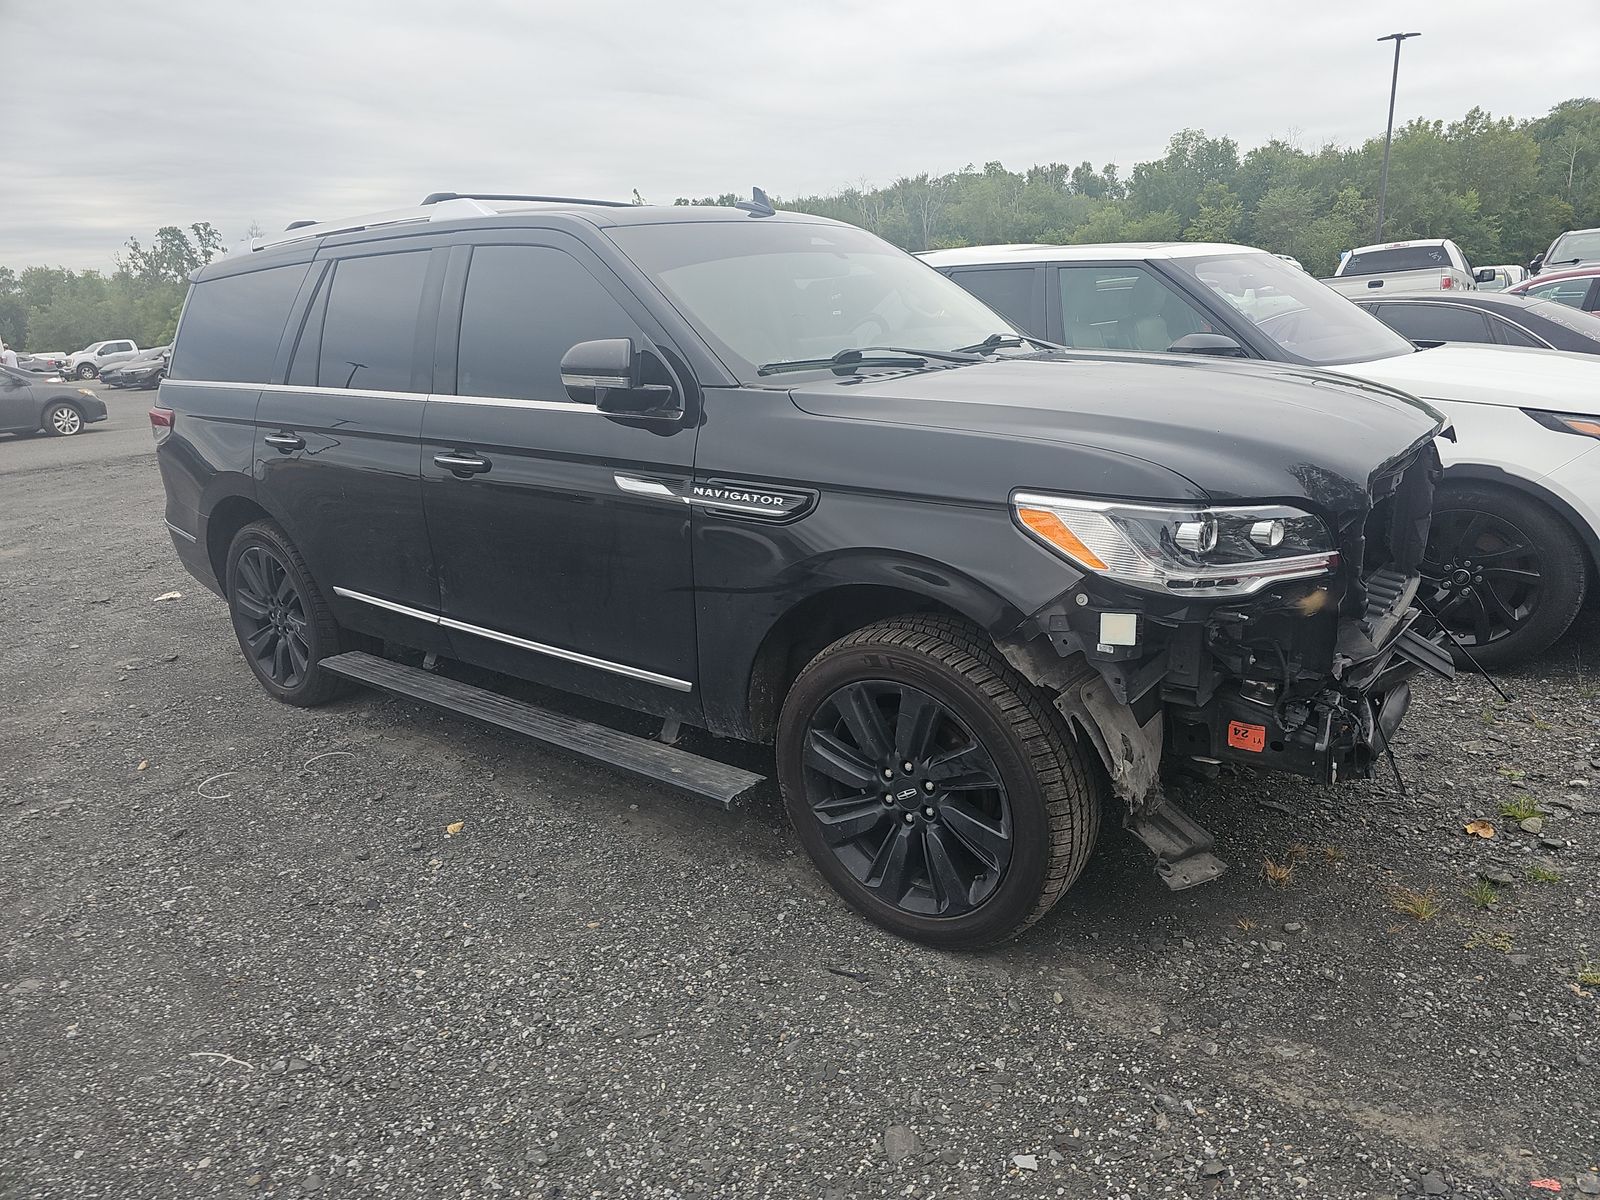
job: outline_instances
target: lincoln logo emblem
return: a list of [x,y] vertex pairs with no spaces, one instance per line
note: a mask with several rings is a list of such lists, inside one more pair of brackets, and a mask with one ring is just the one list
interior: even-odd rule
[[896,798],[900,801],[905,801],[917,795],[916,789],[912,788],[898,793]]

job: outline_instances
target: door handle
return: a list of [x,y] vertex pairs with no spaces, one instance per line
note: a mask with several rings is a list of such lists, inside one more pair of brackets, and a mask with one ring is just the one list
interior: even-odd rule
[[459,476],[465,476],[489,472],[492,465],[490,461],[476,455],[445,453],[436,455],[433,459],[435,465],[446,469]]
[[285,454],[304,449],[306,444],[304,439],[296,435],[284,433],[264,435],[264,442],[278,449],[281,453]]

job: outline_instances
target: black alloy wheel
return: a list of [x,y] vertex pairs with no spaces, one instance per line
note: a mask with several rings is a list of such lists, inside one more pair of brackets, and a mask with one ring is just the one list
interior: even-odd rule
[[[1566,631],[1582,602],[1587,578],[1581,547],[1564,522],[1539,503],[1510,489],[1458,486],[1442,489],[1435,505],[1427,550],[1421,568],[1423,580],[1419,595],[1428,609],[1478,662],[1489,667],[1511,666],[1547,648]],[[1467,665],[1464,653],[1455,649],[1458,665]]]
[[269,693],[280,701],[300,706],[316,706],[349,691],[349,683],[319,666],[321,659],[338,653],[346,639],[297,548],[277,524],[265,520],[247,525],[235,535],[228,552],[224,583],[237,640],[253,673]]
[[284,564],[266,546],[254,545],[244,550],[237,560],[234,600],[242,645],[261,673],[283,689],[294,689],[302,683],[311,663],[311,650],[309,625],[302,598]]
[[967,913],[988,899],[1004,875],[1012,857],[1013,823],[1007,792],[994,759],[955,712],[920,689],[887,680],[864,680],[839,687],[813,714],[806,733],[805,788],[811,811],[833,853],[856,880],[887,904],[917,915],[947,917]]
[[1108,789],[1106,776],[1088,742],[1075,737],[1048,699],[1009,664],[982,630],[948,614],[910,614],[867,625],[827,646],[807,664],[786,694],[777,726],[777,766],[784,802],[799,841],[824,878],[854,909],[891,932],[948,949],[972,949],[1013,938],[1048,912],[1077,878],[1092,854]]

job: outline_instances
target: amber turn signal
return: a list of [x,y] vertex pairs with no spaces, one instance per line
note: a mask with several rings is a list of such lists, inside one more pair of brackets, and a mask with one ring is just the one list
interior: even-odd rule
[[1105,562],[1092,552],[1065,524],[1054,512],[1044,509],[1019,506],[1017,511],[1020,520],[1031,532],[1075,560],[1097,571],[1107,570]]

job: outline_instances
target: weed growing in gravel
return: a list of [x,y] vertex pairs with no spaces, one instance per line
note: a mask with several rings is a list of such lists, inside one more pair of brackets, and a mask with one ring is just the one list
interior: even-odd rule
[[1257,922],[1253,919],[1249,917],[1239,917],[1236,922],[1237,927],[1243,931],[1248,932],[1252,931],[1257,928]]
[[1539,731],[1548,731],[1553,729],[1554,725],[1535,716],[1532,720],[1533,727]]
[[1397,885],[1391,888],[1389,904],[1391,908],[1413,918],[1419,922],[1425,922],[1434,918],[1443,910],[1443,903],[1438,899],[1435,889],[1431,888],[1421,891],[1405,886]]
[[1465,949],[1490,949],[1508,954],[1513,948],[1513,943],[1509,934],[1500,931],[1476,930],[1470,935],[1465,944]]
[[1589,987],[1595,987],[1600,986],[1600,965],[1585,957],[1577,966],[1575,971],[1576,981],[1580,986]]
[[1497,773],[1503,777],[1512,780],[1522,780],[1525,776],[1525,771],[1520,769],[1505,767],[1497,768]]
[[1263,869],[1263,874],[1269,885],[1278,888],[1286,888],[1291,884],[1295,871],[1295,863],[1289,859],[1280,864],[1269,858],[1264,860]]
[[1510,800],[1503,802],[1499,808],[1500,816],[1519,821],[1530,818],[1546,815],[1535,803],[1532,797],[1525,795],[1517,795]]
[[1291,862],[1297,862],[1308,857],[1310,849],[1306,843],[1299,841],[1295,841],[1286,848],[1286,857]]
[[1486,707],[1481,710],[1480,721],[1483,726],[1492,726],[1495,722],[1495,715],[1492,709]]
[[1527,878],[1531,881],[1538,883],[1556,883],[1561,881],[1563,877],[1558,871],[1538,864],[1531,864],[1526,871]]
[[1499,902],[1501,898],[1499,890],[1495,885],[1484,879],[1478,879],[1467,891],[1468,898],[1477,908],[1487,911]]
[[1342,846],[1334,845],[1328,845],[1323,848],[1323,854],[1325,858],[1329,863],[1334,864],[1342,863],[1347,858],[1347,852]]

